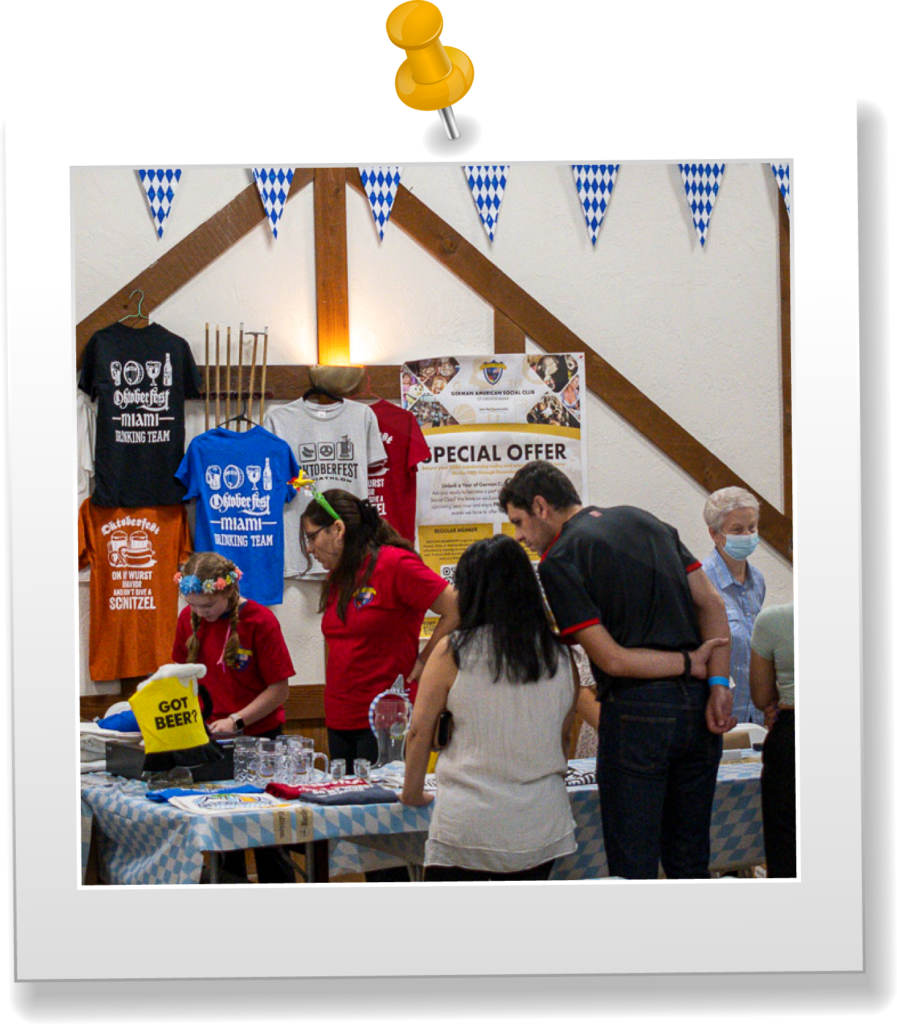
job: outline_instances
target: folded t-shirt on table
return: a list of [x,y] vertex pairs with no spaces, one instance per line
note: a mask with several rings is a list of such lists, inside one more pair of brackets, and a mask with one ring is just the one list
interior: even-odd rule
[[346,779],[337,782],[292,786],[270,782],[265,792],[282,799],[292,799],[325,806],[372,804],[398,802],[398,794],[394,791],[356,779]]
[[262,788],[249,785],[243,785],[238,787],[220,788],[170,788],[158,790],[147,791],[146,797],[155,802],[168,802],[172,797],[187,796],[194,796],[204,794],[255,794],[263,792]]

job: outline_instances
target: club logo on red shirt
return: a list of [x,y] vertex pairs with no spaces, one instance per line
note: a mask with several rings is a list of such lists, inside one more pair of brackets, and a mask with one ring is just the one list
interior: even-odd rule
[[236,663],[234,667],[236,671],[242,671],[247,668],[252,658],[253,654],[252,650],[238,647],[236,657]]
[[376,589],[372,587],[364,587],[358,589],[353,596],[355,607],[361,609],[370,603],[376,595]]

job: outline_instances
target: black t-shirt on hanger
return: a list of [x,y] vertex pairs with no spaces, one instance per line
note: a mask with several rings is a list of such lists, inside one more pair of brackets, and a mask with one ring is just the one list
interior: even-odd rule
[[78,387],[97,402],[94,504],[101,506],[144,507],[179,504],[183,499],[186,489],[174,475],[185,452],[184,398],[199,398],[201,379],[188,343],[155,322],[142,329],[117,322],[93,334],[84,351]]

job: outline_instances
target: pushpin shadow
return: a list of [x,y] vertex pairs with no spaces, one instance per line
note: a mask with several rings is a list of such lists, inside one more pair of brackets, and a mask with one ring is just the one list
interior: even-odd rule
[[424,141],[427,151],[436,156],[453,158],[468,152],[478,144],[482,134],[482,129],[479,121],[467,115],[456,118],[461,134],[460,138],[454,140],[447,137],[440,121],[432,121],[428,126],[424,134]]

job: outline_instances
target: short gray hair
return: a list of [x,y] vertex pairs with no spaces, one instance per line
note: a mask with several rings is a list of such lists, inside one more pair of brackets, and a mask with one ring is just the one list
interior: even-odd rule
[[716,491],[710,495],[705,504],[703,514],[705,522],[712,531],[719,533],[727,516],[736,509],[747,508],[755,509],[759,516],[760,507],[758,499],[750,492],[743,488],[735,486],[730,486]]

